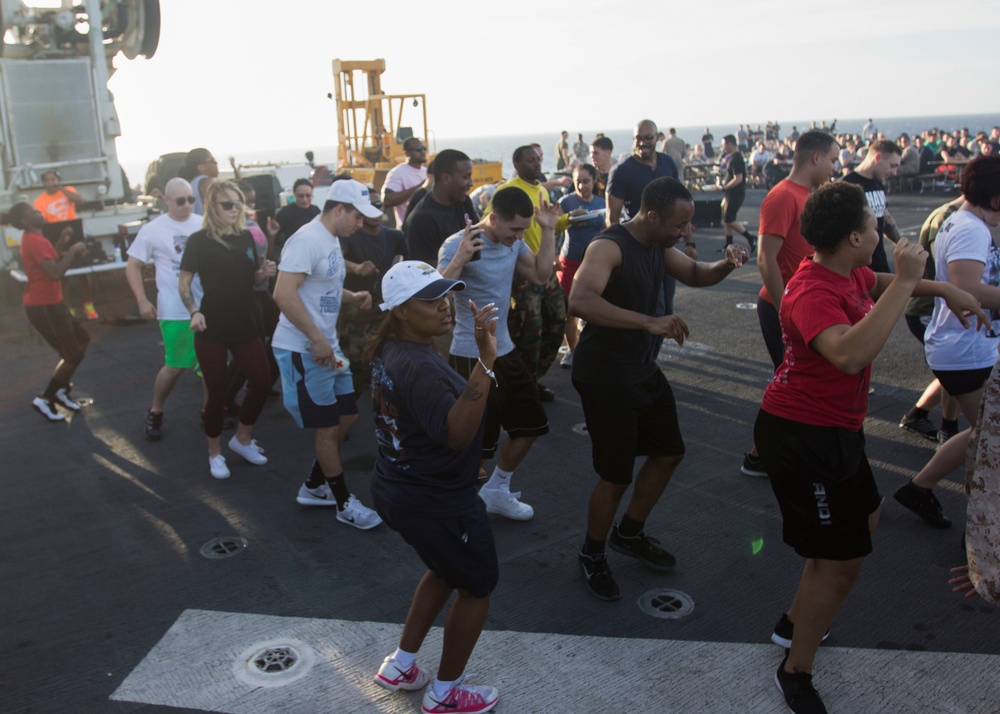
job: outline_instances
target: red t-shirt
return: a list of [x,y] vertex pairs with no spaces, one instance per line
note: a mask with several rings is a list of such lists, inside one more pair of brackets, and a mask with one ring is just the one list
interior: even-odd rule
[[50,305],[62,302],[61,284],[59,280],[52,280],[41,267],[41,263],[47,259],[58,261],[60,256],[53,245],[41,234],[25,231],[21,237],[20,252],[23,267],[27,280],[23,297],[23,305],[28,306]]
[[[810,194],[810,189],[786,179],[778,183],[766,196],[761,206],[759,230],[759,235],[770,234],[783,238],[782,246],[776,256],[782,281],[786,286],[799,267],[802,259],[813,254],[814,250],[805,240],[800,232],[800,218],[804,205]],[[774,304],[764,286],[758,295],[768,302]]]
[[784,347],[784,359],[765,391],[762,406],[769,414],[806,424],[847,428],[855,431],[861,428],[867,411],[871,364],[857,375],[849,375],[839,370],[810,346],[811,341],[824,330],[837,325],[855,325],[865,317],[875,304],[869,292],[877,282],[874,272],[868,267],[855,268],[847,278],[806,258],[786,287],[779,311]]

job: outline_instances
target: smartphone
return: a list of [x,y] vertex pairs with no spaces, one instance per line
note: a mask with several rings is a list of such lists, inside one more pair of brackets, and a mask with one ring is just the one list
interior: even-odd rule
[[[470,260],[470,262],[476,261],[480,260],[482,251],[480,250],[475,253]],[[464,214],[464,219],[467,226],[471,224],[471,220],[468,214]]]

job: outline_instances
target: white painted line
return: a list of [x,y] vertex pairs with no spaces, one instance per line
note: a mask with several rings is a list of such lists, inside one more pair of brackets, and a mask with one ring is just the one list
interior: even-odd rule
[[657,362],[662,363],[683,358],[693,358],[710,353],[712,350],[710,346],[702,343],[686,341],[683,346],[679,345],[672,339],[665,339],[657,358]]
[[[284,712],[397,713],[419,711],[421,693],[389,693],[371,681],[383,658],[394,650],[402,628],[399,624],[312,619],[187,610],[112,696],[113,700],[240,714]],[[502,631],[484,631],[468,668],[481,674],[475,680],[499,688],[501,696],[496,712],[569,713],[651,711],[768,714],[785,709],[772,678],[783,652],[772,644],[721,643],[596,637]],[[994,714],[1000,683],[1000,656],[823,647],[818,656],[814,682],[832,712],[917,711]],[[236,664],[261,645],[289,642],[311,649],[315,657],[308,675],[288,682],[285,686],[255,686],[234,674]],[[434,627],[418,660],[433,674],[440,654],[441,630]],[[669,633],[670,623],[649,618],[649,628]]]

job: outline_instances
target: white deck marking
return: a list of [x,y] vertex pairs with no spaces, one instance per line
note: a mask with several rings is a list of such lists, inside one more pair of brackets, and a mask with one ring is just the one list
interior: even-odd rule
[[[194,610],[187,610],[111,697],[115,700],[241,714],[284,712],[390,713],[419,711],[421,693],[389,693],[371,682],[383,658],[394,650],[402,628],[399,624],[296,618]],[[486,630],[474,653],[468,669],[481,674],[474,680],[497,687],[502,694],[496,712],[536,712],[569,713],[647,711],[670,712],[738,712],[768,714],[786,709],[772,679],[783,652],[772,644],[725,643],[596,637]],[[818,655],[815,684],[832,712],[921,711],[994,714],[1000,685],[1000,656],[823,647]],[[274,647],[285,641],[310,648],[315,657],[307,674],[282,686],[258,687],[235,674],[243,664],[240,658],[261,644]],[[441,630],[433,628],[418,659],[433,675],[440,652]],[[660,623],[650,618],[650,629],[660,628]]]

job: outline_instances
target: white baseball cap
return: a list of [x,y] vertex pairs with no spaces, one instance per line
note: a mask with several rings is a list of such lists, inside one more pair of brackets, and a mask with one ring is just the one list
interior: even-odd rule
[[434,268],[422,261],[402,261],[392,266],[382,278],[382,290],[384,302],[380,304],[380,309],[387,312],[411,299],[434,301],[452,290],[463,290],[466,286],[463,281],[446,279]]
[[383,216],[383,212],[372,205],[368,188],[356,180],[350,179],[341,179],[333,183],[326,198],[327,201],[334,201],[353,205],[364,216],[370,218],[378,218]]

